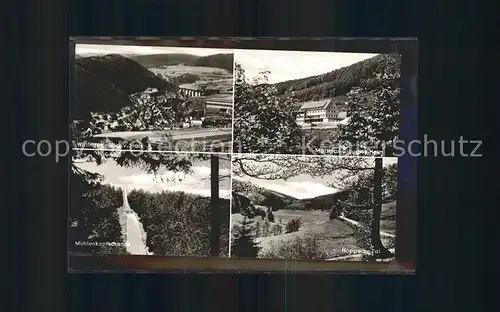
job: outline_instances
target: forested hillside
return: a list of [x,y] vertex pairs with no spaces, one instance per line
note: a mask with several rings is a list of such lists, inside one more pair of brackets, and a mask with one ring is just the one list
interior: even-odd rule
[[192,63],[193,67],[194,66],[213,67],[216,68],[224,69],[230,72],[233,72],[234,62],[234,56],[231,52],[231,54],[216,54],[198,58],[195,62]]
[[195,55],[187,54],[181,54],[174,53],[172,54],[164,54],[142,55],[137,55],[129,57],[143,66],[147,68],[161,66],[166,66],[182,64],[190,64],[196,61],[199,57]]
[[71,108],[72,119],[86,119],[90,112],[117,112],[123,107],[130,105],[129,95],[135,93],[143,91],[150,87],[164,90],[175,88],[174,85],[157,76],[136,62],[130,59],[117,54],[109,54],[111,55],[80,58],[75,59],[74,93]]
[[[206,256],[210,254],[211,239],[210,210],[210,198],[195,195],[181,192],[173,192],[151,193],[140,190],[134,190],[129,193],[128,198],[130,207],[138,214],[147,234],[147,246],[150,251],[157,255],[182,256]],[[229,222],[229,200],[220,198],[220,212],[223,217],[221,228],[221,256],[228,256]]]
[[374,80],[376,71],[386,64],[382,62],[385,58],[395,58],[399,61],[395,64],[399,71],[400,61],[400,56],[390,55],[378,55],[369,59],[320,75],[299,79],[282,82],[275,84],[280,94],[290,93],[295,90],[295,96],[299,102],[324,99],[347,94],[353,87],[358,87],[365,86],[370,87]]
[[187,54],[167,54],[145,55],[139,55],[131,57],[130,58],[147,68],[163,66],[170,66],[182,64],[189,66],[195,66],[210,67],[224,69],[230,72],[233,72],[233,56],[232,52],[227,54],[215,54],[201,57],[199,56]]

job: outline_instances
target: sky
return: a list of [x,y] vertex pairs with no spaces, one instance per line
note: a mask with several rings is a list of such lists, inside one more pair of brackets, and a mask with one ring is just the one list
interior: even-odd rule
[[326,73],[339,68],[345,67],[377,55],[378,54],[358,53],[322,52],[297,51],[247,50],[234,50],[234,61],[240,63],[245,70],[247,78],[251,81],[260,72],[270,70],[269,83],[276,83],[284,81],[303,78]]
[[[262,187],[300,199],[312,198],[323,195],[331,194],[337,192],[337,189],[327,186],[331,183],[335,181],[336,177],[335,175],[326,176],[321,178],[316,177],[312,177],[308,175],[299,175],[284,181],[286,180],[268,180],[253,178],[247,176],[243,177],[238,177],[239,180],[248,181],[253,183],[258,186]],[[397,163],[397,158],[383,158],[383,165],[386,166],[392,164]]]
[[[85,170],[103,175],[105,179],[105,183],[112,184],[117,186],[124,187],[129,191],[136,189],[141,189],[152,192],[171,191],[182,191],[203,196],[210,196],[210,182],[209,178],[210,172],[210,161],[206,161],[194,163],[192,168],[194,172],[190,175],[186,175],[165,170],[159,171],[164,180],[162,181],[151,174],[146,173],[138,168],[128,168],[122,167],[111,161],[109,161],[99,166],[94,162],[78,163],[77,166]],[[220,182],[219,197],[229,199],[229,191],[230,183],[229,179],[225,179]],[[219,168],[219,175],[229,175],[229,169]]]
[[184,54],[190,54],[198,56],[204,56],[222,53],[230,53],[234,50],[228,49],[220,49],[198,48],[172,47],[150,46],[122,45],[82,44],[77,44],[75,48],[75,53],[78,55],[92,55],[119,54],[138,55],[161,54],[179,53]]

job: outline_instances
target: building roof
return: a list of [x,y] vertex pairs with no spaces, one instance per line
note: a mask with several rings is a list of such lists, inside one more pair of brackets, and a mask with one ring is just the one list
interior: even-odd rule
[[314,109],[324,109],[331,102],[341,106],[341,107],[345,105],[345,103],[347,100],[347,96],[343,95],[342,96],[338,96],[331,98],[321,100],[317,101],[309,101],[301,103],[301,105],[299,111],[302,111]]
[[331,103],[331,99],[324,99],[326,100],[314,101],[310,101],[302,103],[301,107],[300,107],[299,111],[309,110],[312,109],[319,109],[326,108],[327,104]]

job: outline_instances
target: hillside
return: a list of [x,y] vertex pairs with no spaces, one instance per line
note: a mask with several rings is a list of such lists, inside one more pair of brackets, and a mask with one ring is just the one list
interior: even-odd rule
[[166,66],[182,64],[190,64],[195,62],[200,58],[194,55],[188,54],[180,54],[174,53],[176,54],[163,54],[145,55],[141,55],[131,56],[130,58],[143,66],[147,68],[161,66]]
[[397,65],[399,68],[399,56],[387,55],[379,55],[354,64],[319,75],[293,80],[286,81],[275,84],[280,94],[284,94],[294,91],[297,98],[300,102],[330,98],[337,96],[346,95],[353,87],[368,86],[375,80],[375,71],[383,64],[380,62],[386,58],[394,58],[398,59]]
[[324,210],[329,210],[337,199],[344,194],[344,192],[340,192],[314,197],[315,198],[300,199],[258,186],[250,182],[233,179],[232,182],[232,190],[245,197],[255,205],[267,205],[273,197],[278,197],[283,204],[284,209],[303,210],[311,210],[315,209]]
[[332,206],[337,200],[340,197],[345,193],[343,192],[339,192],[330,194],[323,195],[312,198],[303,199],[297,200],[291,203],[287,207],[288,209],[305,210],[311,210],[315,209],[322,210],[331,210]]
[[126,57],[116,54],[107,55],[94,57],[82,58],[76,60],[76,66],[83,68],[91,72],[103,80],[106,81],[127,94],[137,93],[143,91],[149,87],[158,89],[159,90],[165,90],[168,84],[166,81],[158,77],[153,73],[142,66],[138,63]]
[[74,96],[71,109],[72,119],[86,119],[90,112],[114,112],[125,106],[130,105],[128,95],[143,91],[150,87],[162,90],[170,89],[174,86],[161,78],[160,78],[136,62],[120,55],[114,54],[109,55],[78,58],[75,60],[74,83]]
[[298,199],[291,196],[287,195],[255,185],[254,183],[233,178],[232,181],[232,191],[244,196],[251,200],[253,204],[259,205],[265,202],[267,198],[272,197],[279,197],[284,201],[290,203]]
[[186,66],[211,67],[223,69],[233,73],[233,53],[229,54],[217,54],[205,56],[202,57],[188,54],[166,54],[144,55],[140,55],[129,57],[133,60],[145,67],[148,68],[164,66],[172,66],[182,64]]
[[229,72],[233,72],[234,62],[234,56],[231,52],[231,54],[216,54],[198,58],[196,61],[192,63],[192,66],[196,66],[211,67],[224,69],[228,71]]

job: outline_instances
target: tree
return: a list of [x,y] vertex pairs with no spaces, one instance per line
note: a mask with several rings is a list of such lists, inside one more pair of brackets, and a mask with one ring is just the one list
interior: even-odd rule
[[251,83],[246,79],[245,72],[241,64],[235,63],[234,112],[233,136],[234,140],[233,150],[242,153],[295,154],[301,154],[301,146],[302,130],[296,123],[292,115],[293,104],[296,102],[292,95],[285,97],[280,97],[276,88],[268,83],[267,76],[270,72],[264,72]]
[[232,244],[231,245],[231,252],[233,256],[239,257],[256,258],[260,250],[259,245],[255,241],[255,235],[254,237],[255,230],[253,225],[253,221],[245,217],[244,217],[240,224],[235,227],[235,232]]
[[384,168],[384,172],[383,189],[384,199],[395,199],[398,191],[397,165],[395,163]]
[[382,56],[378,67],[375,73],[376,78],[372,80],[364,86],[354,88],[348,93],[347,106],[347,115],[349,122],[345,125],[339,125],[340,140],[346,140],[353,144],[366,143],[372,144],[379,152],[381,148],[388,157],[393,156],[392,144],[398,139],[399,133],[399,116],[400,102],[399,97],[400,93],[399,82],[400,75],[399,62],[399,58],[392,56]]
[[[392,146],[399,136],[399,109],[400,105],[399,96],[400,92],[399,83],[400,74],[399,65],[399,58],[392,56],[383,56],[378,67],[375,72],[376,79],[372,80],[369,85],[358,88],[353,88],[348,95],[347,105],[348,109],[347,114],[349,120],[347,124],[340,127],[340,139],[359,145],[359,143],[368,143],[376,148],[379,156],[384,153],[388,156],[393,156]],[[382,256],[389,256],[390,252],[382,245],[380,234],[380,219],[382,203],[383,158],[376,157],[373,178],[373,206],[371,236],[373,248]]]
[[284,208],[285,207],[285,203],[284,202],[281,198],[276,195],[272,193],[269,193],[265,195],[266,197],[264,201],[260,203],[268,208],[268,213],[272,211],[277,211]]

